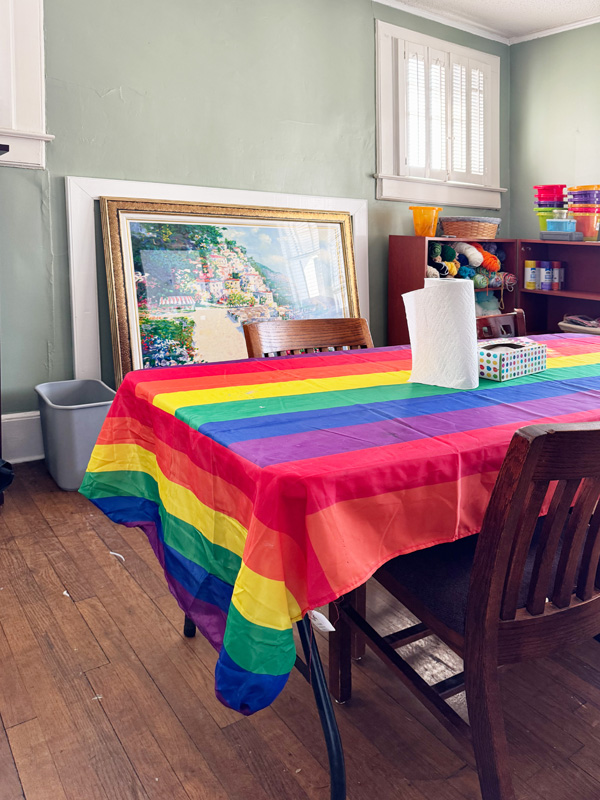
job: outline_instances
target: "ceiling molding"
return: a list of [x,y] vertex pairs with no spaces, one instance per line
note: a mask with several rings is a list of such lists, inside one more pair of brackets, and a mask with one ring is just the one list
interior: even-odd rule
[[544,37],[567,31],[600,23],[600,16],[592,18],[541,31],[518,37],[513,37],[509,40],[509,44],[511,45]]
[[374,0],[374,2],[391,7],[404,12],[449,26],[460,30],[466,32],[508,45],[510,44],[510,39],[497,32],[462,20],[449,18],[436,13],[425,10],[419,9],[400,0]]
[[557,34],[563,32],[600,23],[600,16],[598,16],[556,27],[534,32],[523,36],[513,37],[507,37],[494,30],[473,24],[469,22],[421,9],[400,0],[374,0],[374,2],[423,18],[492,40],[509,46],[515,44]]

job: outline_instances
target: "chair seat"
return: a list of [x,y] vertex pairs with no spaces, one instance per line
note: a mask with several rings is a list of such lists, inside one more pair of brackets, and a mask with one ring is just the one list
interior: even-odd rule
[[[472,565],[478,538],[477,534],[448,543],[442,544],[397,557],[382,566],[378,572],[385,572],[403,587],[447,627],[464,636],[468,592]],[[545,517],[540,517],[536,526],[525,567],[524,575],[519,596],[519,609],[526,605],[528,588],[534,564],[537,542]],[[560,552],[559,547],[553,569],[554,574]]]

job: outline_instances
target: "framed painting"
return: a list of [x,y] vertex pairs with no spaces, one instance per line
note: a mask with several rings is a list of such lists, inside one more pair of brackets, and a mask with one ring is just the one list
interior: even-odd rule
[[107,270],[116,383],[120,384],[124,375],[134,369],[246,358],[242,324],[269,318],[292,319],[360,316],[353,252],[351,214],[340,212],[124,199],[100,197],[100,206]]

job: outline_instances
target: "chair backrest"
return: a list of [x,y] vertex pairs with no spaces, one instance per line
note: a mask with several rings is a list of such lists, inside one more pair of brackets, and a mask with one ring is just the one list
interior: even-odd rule
[[525,315],[523,309],[515,309],[514,312],[477,318],[477,335],[478,339],[510,337],[526,335],[526,330]]
[[289,353],[318,352],[332,348],[339,351],[345,348],[356,349],[374,347],[366,319],[360,318],[335,318],[328,319],[290,320],[291,321],[271,320],[244,324],[243,328],[249,358],[285,355]]
[[[600,633],[600,510],[597,506],[600,495],[600,422],[528,426],[515,433],[497,479],[478,540],[471,578],[467,611],[465,648],[479,648],[490,634],[497,635],[498,660],[503,663],[541,656],[561,645]],[[541,530],[533,536],[541,513],[546,513]]]

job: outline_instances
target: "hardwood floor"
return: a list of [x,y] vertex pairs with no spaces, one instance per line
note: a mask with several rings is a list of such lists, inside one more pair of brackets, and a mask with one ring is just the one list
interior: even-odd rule
[[[182,637],[183,615],[167,590],[160,566],[141,532],[114,525],[81,496],[58,490],[41,462],[18,466],[0,514],[0,800],[328,800],[327,758],[310,686],[295,672],[273,706],[247,719],[223,707],[214,697],[213,672],[216,654],[201,636],[189,641]],[[547,659],[511,667],[503,672],[503,698],[519,800],[597,800],[600,796],[600,644],[592,641]],[[471,754],[461,752],[452,738],[371,654],[354,667],[354,698],[336,709],[347,760],[349,800],[480,800]],[[461,669],[456,657],[440,645],[420,641],[406,647],[412,662],[430,680],[439,680]],[[369,588],[369,605],[383,633],[394,628],[405,613],[374,586]],[[452,701],[466,715],[463,695]]]

